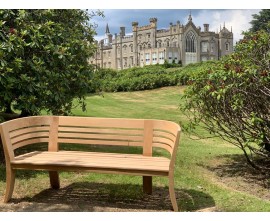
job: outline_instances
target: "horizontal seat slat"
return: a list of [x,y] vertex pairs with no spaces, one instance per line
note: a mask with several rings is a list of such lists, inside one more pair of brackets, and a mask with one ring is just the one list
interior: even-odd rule
[[35,151],[32,155],[28,153],[26,156],[19,156],[14,159],[10,164],[22,164],[41,165],[62,166],[73,167],[103,168],[120,169],[128,171],[129,170],[155,171],[168,172],[170,160],[166,158],[156,157],[148,157],[140,155],[130,154],[126,154],[124,157],[123,154],[111,154],[104,157],[104,153],[98,153],[84,152],[85,154],[81,156],[81,152],[73,151],[46,152],[39,151]]
[[[87,156],[94,157],[98,156],[100,158],[104,159],[104,160],[108,158],[116,158],[120,159],[124,158],[125,159],[130,158],[134,159],[132,158],[138,159],[138,158],[142,159],[142,162],[145,159],[149,160],[148,159],[150,158],[139,154],[134,154],[120,153],[122,154],[116,153],[97,152],[77,151],[58,151],[59,154],[61,154],[61,158],[65,158],[67,156],[69,157],[71,153],[71,152],[76,154],[76,157],[83,157]],[[32,152],[17,156],[16,159],[17,160],[23,160],[27,158],[31,159],[31,156],[33,156],[37,155],[40,151],[36,151]],[[42,158],[49,157],[54,154],[56,153],[52,151],[50,152],[44,152],[43,151]],[[163,157],[159,157],[159,161],[162,162],[167,162],[168,160],[167,158]]]
[[[49,164],[56,165],[60,164],[63,165],[67,163],[67,165],[90,165],[88,164],[95,165],[100,165],[109,166],[116,163],[120,165],[125,166],[140,167],[141,163],[144,167],[148,166],[152,166],[158,168],[166,168],[167,163],[163,161],[164,165],[160,161],[158,164],[154,161],[150,161],[149,159],[139,159],[139,160],[135,158],[120,158],[110,157],[112,158],[106,157],[107,158],[99,157],[95,157],[95,159],[90,157],[88,158],[84,155],[85,156],[80,156],[80,158],[75,158],[67,155],[65,157],[61,156],[58,156],[57,161],[55,161],[54,156],[50,155],[51,156],[39,156],[41,157],[31,158],[31,163],[36,164]],[[26,158],[24,161],[30,163]],[[87,162],[86,160],[91,160],[91,162]],[[74,155],[77,157],[76,154]]]

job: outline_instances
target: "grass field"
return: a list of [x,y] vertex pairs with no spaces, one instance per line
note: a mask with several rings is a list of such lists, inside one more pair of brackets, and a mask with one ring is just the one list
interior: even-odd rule
[[[195,140],[189,138],[186,134],[182,134],[176,162],[175,181],[178,204],[181,211],[270,211],[270,195],[267,180],[248,167],[242,154],[237,148],[219,139]],[[154,187],[152,196],[142,195],[142,178],[133,176],[96,174],[86,173],[72,173],[62,172],[60,177],[62,189],[58,191],[49,189],[49,182],[47,172],[28,172],[20,171],[17,176],[13,200],[8,206],[0,203],[0,210],[5,211],[111,211],[167,211],[171,209],[167,187],[168,183],[166,178],[156,177],[153,180]],[[178,108],[184,87],[169,87],[148,91],[116,93],[106,93],[102,95],[87,96],[87,112],[83,112],[77,109],[73,111],[74,115],[83,116],[158,119],[170,120],[182,124],[187,120]],[[4,194],[5,184],[5,173],[3,165],[0,171],[0,196]],[[199,133],[205,133],[201,129]]]

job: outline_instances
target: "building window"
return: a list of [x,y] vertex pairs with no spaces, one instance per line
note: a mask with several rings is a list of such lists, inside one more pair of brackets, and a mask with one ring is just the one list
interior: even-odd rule
[[164,60],[164,52],[159,52],[159,60]]
[[150,34],[148,34],[148,38],[150,38]]
[[124,67],[127,67],[127,58],[125,56],[124,61]]
[[169,41],[167,41],[167,47],[169,47]]
[[130,45],[130,51],[133,52],[133,45]]
[[151,48],[151,44],[149,42],[148,47],[149,48]]
[[130,60],[130,65],[133,66],[134,65],[133,61],[133,57],[131,55]]
[[177,42],[173,42],[173,47],[177,47]]
[[121,69],[121,66],[120,59],[117,59],[118,69]]
[[178,59],[178,53],[176,52],[174,52],[174,60],[177,61]]
[[125,44],[123,47],[124,53],[126,53],[127,46]]
[[157,62],[157,53],[152,53],[152,64],[156,64]]
[[186,52],[190,52],[195,53],[196,51],[196,38],[195,34],[191,31],[190,30],[186,36]]
[[160,41],[158,44],[160,49],[162,46],[162,42]]
[[111,53],[111,51],[108,52],[108,56],[110,59]]
[[149,64],[150,64],[150,54],[148,53],[146,53],[145,56],[146,65]]
[[170,61],[172,58],[172,52],[169,52],[168,57]]
[[213,54],[214,50],[214,43],[212,43],[211,46],[211,51]]
[[139,45],[139,50],[142,50],[142,45]]
[[202,48],[202,52],[208,52],[208,42],[202,42],[201,44]]
[[225,46],[226,51],[229,51],[229,43],[226,43]]

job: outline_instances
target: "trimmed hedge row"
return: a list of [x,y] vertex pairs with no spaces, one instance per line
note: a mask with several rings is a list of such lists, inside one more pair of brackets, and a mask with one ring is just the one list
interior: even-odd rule
[[191,64],[184,67],[176,68],[166,68],[162,65],[152,65],[144,67],[136,67],[119,71],[114,70],[110,69],[98,69],[93,75],[91,83],[91,93],[99,92],[103,91],[104,92],[134,91],[153,89],[168,86],[186,85],[191,78],[192,78],[193,74],[197,74],[206,66],[212,65],[216,62],[212,61],[200,63]]

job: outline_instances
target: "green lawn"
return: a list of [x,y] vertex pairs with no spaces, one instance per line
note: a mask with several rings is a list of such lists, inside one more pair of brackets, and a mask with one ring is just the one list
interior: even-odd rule
[[[190,139],[186,134],[182,134],[176,162],[175,181],[178,203],[181,211],[194,211],[212,207],[216,211],[270,211],[270,202],[254,191],[249,188],[259,188],[258,192],[267,190],[263,188],[256,186],[256,179],[251,179],[245,166],[245,162],[239,149],[219,139],[197,140]],[[77,109],[73,111],[74,115],[82,116],[105,117],[159,119],[170,120],[179,123],[185,123],[187,120],[178,108],[184,87],[169,87],[149,91],[114,93],[106,93],[102,96],[96,95],[87,97],[87,113]],[[82,186],[89,182],[96,184],[98,191],[97,195],[102,195],[107,196],[107,200],[115,201],[128,199],[131,201],[142,199],[143,195],[141,189],[141,177],[118,175],[113,175],[80,173],[76,174],[63,172],[61,176],[62,183]],[[17,183],[15,189],[14,197],[25,197],[29,199],[47,187],[48,179],[46,172],[27,173],[21,172]],[[167,200],[168,188],[167,178],[157,177],[153,178],[154,185],[154,189],[161,195],[161,199],[158,203],[160,208],[169,209],[171,203]],[[2,167],[0,171],[0,194],[4,192],[4,171]],[[254,185],[250,186],[253,181]],[[151,208],[151,206],[145,208]]]

